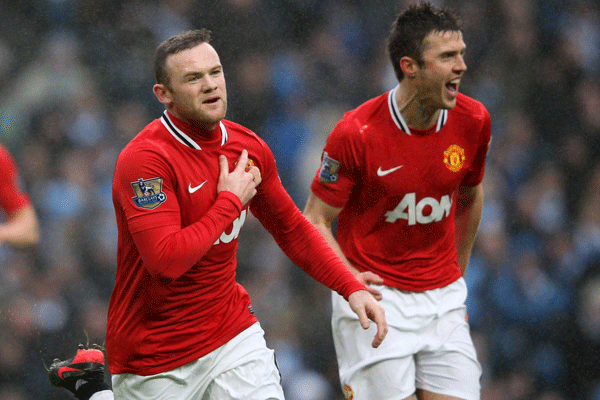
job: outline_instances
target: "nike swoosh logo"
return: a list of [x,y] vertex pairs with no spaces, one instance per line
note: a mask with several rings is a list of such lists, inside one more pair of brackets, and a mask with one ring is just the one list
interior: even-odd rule
[[205,181],[199,185],[195,187],[192,187],[190,182],[188,189],[190,194],[195,192],[203,186],[207,181]]
[[399,166],[385,170],[382,170],[381,167],[378,168],[377,173],[378,176],[382,177],[391,173],[403,167],[403,165],[401,165]]

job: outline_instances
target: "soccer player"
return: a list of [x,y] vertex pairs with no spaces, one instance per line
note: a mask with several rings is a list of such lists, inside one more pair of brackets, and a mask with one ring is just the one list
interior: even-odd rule
[[[207,30],[196,30],[177,35],[160,44],[155,54],[156,98],[167,107],[162,116],[149,124],[123,149],[117,161],[113,183],[113,198],[118,228],[118,266],[115,286],[109,303],[106,348],[115,399],[284,399],[273,351],[266,346],[263,331],[254,314],[248,292],[235,281],[236,255],[238,236],[249,211],[253,213],[294,263],[314,278],[339,293],[356,313],[365,330],[369,327],[369,317],[376,323],[377,331],[370,345],[378,347],[388,332],[383,309],[347,268],[315,227],[307,221],[281,185],[272,153],[266,143],[250,130],[225,119],[227,100],[224,73],[218,54],[209,43],[210,35]],[[88,399],[90,377],[95,385],[100,381],[95,368],[102,361],[98,354],[82,348],[73,359],[52,364],[49,375],[54,385],[65,387],[79,396],[78,389],[87,388],[82,396]],[[104,395],[107,391],[97,386],[92,396]]]
[[[463,58],[465,46],[459,23],[450,11],[425,3],[408,7],[394,22],[388,39],[387,48],[399,84],[392,90],[368,101],[345,114],[328,137],[304,212],[305,216],[320,230],[357,278],[369,286],[369,290],[385,309],[389,330],[386,340],[379,348],[368,348],[359,322],[337,294],[333,294],[332,327],[341,383],[347,398],[357,400],[388,399],[412,399],[415,394],[419,400],[446,399],[479,399],[481,368],[470,336],[465,304],[467,289],[463,278],[481,216],[483,201],[482,180],[491,131],[489,114],[481,103],[459,93],[460,82],[467,68]],[[337,217],[337,229],[335,237],[331,225]]]
[[39,231],[37,215],[28,195],[20,189],[19,182],[19,175],[14,160],[8,151],[4,146],[0,145],[0,174],[3,178],[0,181],[0,207],[4,214],[4,219],[0,224],[0,244],[6,244],[18,248],[32,246],[38,243],[39,239]]

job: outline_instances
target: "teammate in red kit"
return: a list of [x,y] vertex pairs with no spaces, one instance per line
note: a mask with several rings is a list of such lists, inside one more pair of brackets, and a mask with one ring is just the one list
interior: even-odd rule
[[0,207],[4,213],[4,217],[0,224],[0,244],[5,244],[16,247],[25,247],[37,244],[39,240],[39,231],[37,215],[32,205],[28,195],[19,188],[19,177],[15,162],[9,152],[4,146],[0,145],[0,173],[3,177],[0,181]]
[[[304,214],[320,230],[357,278],[366,284],[385,310],[389,331],[386,341],[377,349],[365,347],[365,335],[351,311],[334,292],[332,323],[341,383],[347,398],[358,400],[387,399],[412,399],[415,394],[419,400],[446,399],[479,399],[481,369],[470,335],[465,306],[467,291],[463,278],[481,216],[483,201],[482,179],[491,133],[489,114],[482,104],[458,92],[460,81],[467,68],[463,58],[465,46],[458,21],[449,11],[425,3],[411,6],[397,17],[388,39],[388,51],[399,83],[397,87],[347,112],[328,137],[323,153],[321,166],[313,181]],[[332,224],[337,217],[337,237],[332,233]]]
[[267,348],[261,328],[253,312],[249,295],[235,280],[238,236],[249,211],[261,222],[292,261],[317,280],[339,293],[357,313],[365,329],[369,326],[368,317],[377,323],[377,332],[368,344],[378,347],[387,332],[383,309],[346,267],[319,232],[304,217],[281,185],[272,153],[264,141],[248,129],[225,119],[227,100],[223,68],[206,30],[196,30],[172,37],[161,44],[155,53],[156,96],[166,107],[164,114],[146,127],[122,150],[116,165],[113,183],[113,196],[118,228],[118,271],[109,307],[106,348],[115,399],[284,399],[273,351]]

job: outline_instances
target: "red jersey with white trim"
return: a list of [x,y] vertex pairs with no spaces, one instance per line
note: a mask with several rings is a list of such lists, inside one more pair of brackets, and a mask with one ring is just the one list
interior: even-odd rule
[[220,154],[226,155],[231,172],[244,148],[249,152],[249,164],[257,166],[263,179],[248,207],[271,234],[290,259],[313,277],[346,297],[353,292],[364,288],[352,275],[318,232],[302,215],[281,185],[272,153],[265,143],[251,131],[225,119],[212,131],[204,131],[177,119],[166,111],[161,118],[152,122],[125,147],[118,158],[113,183],[113,198],[118,228],[118,270],[108,312],[107,347],[109,369],[112,374],[127,373],[151,375],[173,369],[197,359],[223,345],[257,320],[252,311],[250,299],[245,289],[235,281],[236,255],[239,234],[248,210],[233,193],[217,192]]
[[9,152],[4,146],[0,145],[0,175],[2,178],[0,181],[0,207],[6,215],[11,215],[31,203],[28,195],[19,188],[19,177],[15,162]]
[[426,130],[417,130],[408,127],[400,114],[395,98],[397,88],[368,101],[352,111],[347,112],[328,137],[322,158],[322,163],[310,188],[321,200],[334,207],[343,208],[338,217],[337,239],[344,253],[352,264],[361,271],[372,271],[384,278],[384,285],[410,291],[422,291],[446,286],[461,277],[455,241],[455,215],[457,191],[460,185],[475,186],[482,181],[491,132],[490,115],[482,104],[460,93],[456,105],[452,110],[442,110],[437,124]]

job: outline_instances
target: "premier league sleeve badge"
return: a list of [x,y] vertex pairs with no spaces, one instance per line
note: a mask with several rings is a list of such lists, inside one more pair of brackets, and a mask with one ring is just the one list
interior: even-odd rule
[[147,209],[154,209],[166,201],[167,196],[162,190],[163,179],[159,177],[146,180],[140,178],[135,182],[131,182],[131,185],[136,196],[132,197],[133,202],[137,207]]
[[329,157],[327,152],[323,152],[321,167],[319,173],[319,181],[323,183],[336,183],[339,177],[338,172],[341,166],[341,162]]

